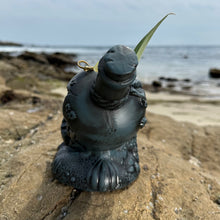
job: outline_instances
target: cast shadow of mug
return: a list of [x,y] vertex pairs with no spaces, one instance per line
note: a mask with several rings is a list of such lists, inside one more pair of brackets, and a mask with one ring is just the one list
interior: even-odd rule
[[[71,206],[76,198],[78,198],[81,192],[76,190],[71,187],[60,184],[53,177],[51,171],[51,163],[47,161],[46,169],[40,186],[36,190],[36,191],[30,199],[26,206],[23,209],[18,216],[18,219],[25,219],[23,220],[30,219],[63,219],[67,215],[69,207]],[[88,199],[89,201],[89,194]],[[84,210],[81,211],[84,212]]]
[[[114,205],[114,197],[122,190],[118,190],[115,192],[107,192],[103,193],[97,192],[82,192],[73,188],[73,187],[63,185],[53,178],[51,171],[51,164],[52,163],[48,162],[46,168],[41,184],[36,191],[27,204],[23,209],[18,215],[18,219],[31,220],[29,219],[37,220],[42,219],[40,220],[52,219],[50,220],[71,219],[71,220],[78,219],[94,219],[94,217],[97,219],[102,219],[107,216],[111,216],[111,209]],[[107,209],[103,207],[109,207]]]

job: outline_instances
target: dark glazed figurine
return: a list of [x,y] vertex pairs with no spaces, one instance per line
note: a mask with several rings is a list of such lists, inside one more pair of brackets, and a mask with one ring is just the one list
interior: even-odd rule
[[82,72],[73,77],[67,86],[68,92],[63,105],[63,113],[64,117],[61,127],[61,131],[64,142],[58,147],[58,151],[52,165],[52,171],[56,179],[65,184],[73,186],[77,189],[84,191],[109,191],[124,188],[137,179],[140,171],[136,138],[138,129],[144,126],[146,122],[145,111],[147,104],[144,90],[143,90],[139,81],[135,80],[138,60],[135,52],[127,47],[119,45],[113,47],[101,58],[98,68],[98,75],[95,71]]

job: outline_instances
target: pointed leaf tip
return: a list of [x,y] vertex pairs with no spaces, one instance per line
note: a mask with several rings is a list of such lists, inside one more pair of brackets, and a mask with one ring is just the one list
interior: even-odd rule
[[[134,50],[137,55],[139,61],[147,45],[154,33],[162,22],[170,15],[177,15],[174,13],[170,13],[168,14],[161,19],[151,30],[147,33],[137,45]],[[97,72],[98,72],[98,69],[99,61],[98,61],[93,68],[94,71]]]
[[147,45],[154,33],[162,22],[166,19],[167,16],[171,15],[175,15],[175,13],[170,13],[168,14],[161,19],[151,30],[147,33],[137,45],[134,50],[137,55],[138,59],[139,61]]

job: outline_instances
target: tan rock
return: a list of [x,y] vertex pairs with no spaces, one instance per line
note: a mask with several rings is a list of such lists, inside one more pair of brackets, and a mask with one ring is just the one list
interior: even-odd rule
[[[207,127],[203,128],[191,124],[173,121],[169,117],[148,114],[149,124],[139,133],[138,140],[141,170],[141,173],[137,181],[132,184],[128,189],[107,193],[92,193],[84,192],[80,193],[76,191],[71,187],[64,186],[53,180],[50,170],[50,164],[61,140],[59,128],[62,114],[58,113],[53,118],[40,127],[39,131],[29,138],[36,140],[35,144],[27,145],[20,150],[14,157],[4,163],[1,168],[1,171],[12,171],[13,175],[5,185],[0,198],[0,219],[64,219],[101,219],[197,219],[219,219],[219,206],[214,202],[220,191],[219,158],[219,153],[220,149],[213,146],[220,146],[219,135],[220,137],[220,131],[219,127]],[[197,162],[192,162],[192,157],[197,158]],[[208,137],[209,141],[203,141]],[[205,151],[209,146],[209,152]],[[208,159],[203,155],[206,153]],[[198,132],[193,133],[194,129]]]

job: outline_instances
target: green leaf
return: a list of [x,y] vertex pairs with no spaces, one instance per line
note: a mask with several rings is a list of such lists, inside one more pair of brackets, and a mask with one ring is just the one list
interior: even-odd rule
[[98,69],[99,61],[98,61],[93,68],[94,71],[98,73]]
[[164,17],[149,31],[142,39],[137,45],[134,50],[136,52],[138,59],[139,61],[147,45],[154,33],[162,22],[166,19],[167,16],[172,14],[176,15],[174,13],[170,13],[168,14]]
[[[154,33],[162,22],[166,19],[167,16],[172,14],[175,15],[174,13],[170,13],[168,14],[164,17],[149,31],[142,39],[135,48],[134,50],[137,55],[138,59],[139,61],[147,45]],[[98,61],[93,68],[94,71],[97,72],[98,72],[98,69],[99,61]]]

